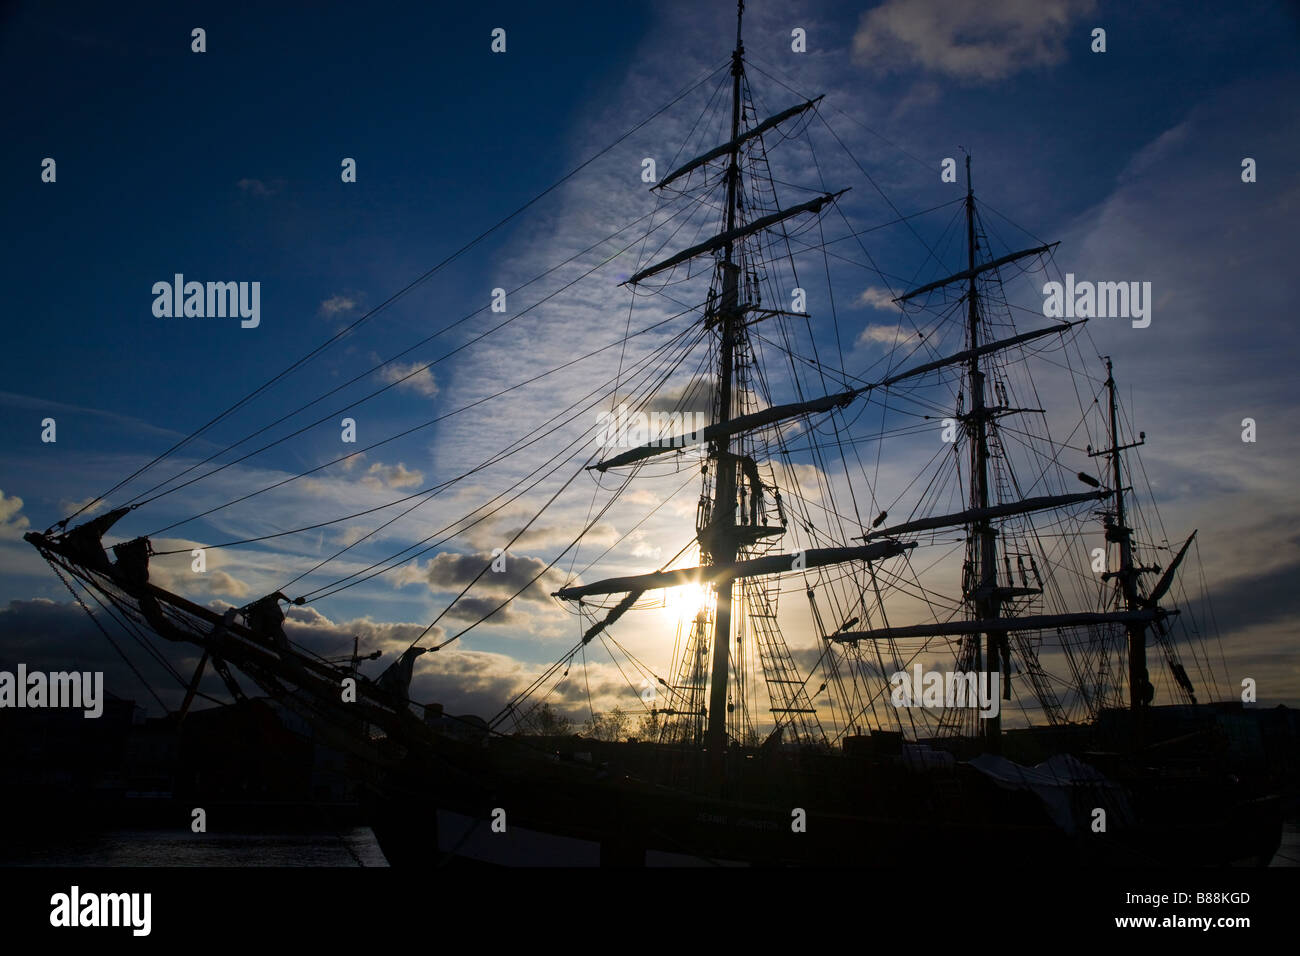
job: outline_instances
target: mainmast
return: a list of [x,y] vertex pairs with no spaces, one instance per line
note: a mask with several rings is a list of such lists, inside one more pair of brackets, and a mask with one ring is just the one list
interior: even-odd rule
[[[712,641],[711,681],[706,742],[715,774],[720,775],[726,742],[727,695],[731,626],[733,578],[725,577],[716,582],[717,598]],[[711,564],[731,564],[736,560],[737,544],[735,533],[736,463],[730,452],[731,436],[725,434],[711,444],[710,455],[717,470],[711,525],[700,532]],[[719,422],[732,417],[734,361],[739,320],[738,285],[739,267],[734,263],[735,239],[728,239],[720,266],[722,289],[719,312],[721,342],[718,387]],[[743,75],[743,53],[742,28],[744,0],[738,0],[736,45],[732,55],[732,114],[727,189],[725,234],[730,236],[736,228],[739,181],[741,87]]]
[[[973,406],[969,416],[971,435],[972,508],[984,510],[989,508],[987,420],[989,416],[984,397],[984,374],[980,367],[978,293],[976,282],[976,244],[973,185],[971,181],[971,157],[966,155],[966,168],[968,187],[965,204],[968,252],[968,281],[967,296],[969,335],[971,354],[968,369]],[[990,520],[982,518],[973,522],[970,558],[974,566],[975,589],[971,595],[975,619],[984,621],[999,618],[1000,604],[997,594],[996,565],[996,532]],[[985,655],[980,669],[988,674],[986,686],[992,686],[991,674],[1004,672],[1007,653],[1005,632],[989,631],[986,635]],[[991,749],[997,751],[1000,741],[1000,710],[983,724]],[[978,661],[978,634],[976,652]]]
[[[880,560],[900,554],[913,544],[824,549],[755,558],[760,540],[781,535],[787,530],[776,487],[777,524],[769,522],[764,500],[765,490],[749,434],[785,421],[833,411],[885,382],[812,399],[755,409],[744,398],[748,349],[746,324],[785,313],[740,300],[740,276],[747,260],[746,244],[784,221],[820,212],[845,191],[829,193],[749,219],[742,215],[742,154],[754,143],[762,150],[762,134],[815,108],[821,97],[796,104],[744,130],[743,0],[738,0],[736,42],[731,61],[732,104],[730,141],[710,148],[670,173],[652,188],[659,189],[715,162],[724,163],[725,212],[719,233],[638,271],[626,281],[632,286],[706,256],[713,257],[713,271],[704,318],[705,326],[717,334],[715,421],[691,440],[707,442],[704,484],[695,528],[702,566],[692,571],[694,582],[711,584],[715,592],[714,611],[701,617],[699,656],[709,668],[707,697],[692,714],[707,717],[703,743],[710,753],[709,779],[716,788],[724,771],[729,712],[745,706],[729,699],[735,585],[744,577],[777,576],[800,567],[810,568],[814,557],[821,563]],[[587,595],[621,593],[627,595],[584,633],[585,643],[619,619],[644,591],[681,584],[675,572],[630,576],[560,589],[556,594],[563,599],[581,601]],[[768,683],[780,683],[773,714],[816,714],[801,684],[786,677]],[[627,450],[588,467],[600,471],[637,463],[665,453],[677,443],[656,441]],[[788,659],[773,625],[763,625],[767,652]],[[762,605],[756,616],[774,621],[758,588],[746,593],[747,599]],[[902,375],[925,374],[918,368]]]

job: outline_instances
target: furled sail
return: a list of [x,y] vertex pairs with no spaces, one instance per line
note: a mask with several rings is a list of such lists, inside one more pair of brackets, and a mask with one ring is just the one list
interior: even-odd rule
[[809,201],[784,210],[779,210],[745,225],[724,232],[704,242],[691,247],[637,273],[628,280],[628,284],[636,284],[647,278],[692,258],[718,249],[741,238],[766,229],[785,220],[806,212],[819,212],[825,205],[844,193],[847,189],[834,193],[828,193]]
[[887,640],[918,637],[969,635],[993,632],[1022,631],[1116,623],[1147,623],[1156,619],[1162,612],[1143,610],[1139,611],[1085,612],[973,620],[961,620],[909,626],[880,628],[864,631],[839,632],[826,638],[839,643],[853,643],[864,640]]
[[591,584],[562,588],[553,595],[567,601],[595,595],[652,590],[705,582],[787,572],[855,560],[874,561],[896,556],[913,547],[915,543],[901,543],[890,541],[854,547],[811,549],[797,553],[776,555],[729,563],[609,578]]
[[670,173],[652,188],[659,189],[689,172],[713,160],[729,154],[748,141],[788,119],[802,113],[816,105],[824,96],[819,96],[814,99],[796,105],[773,116],[728,142],[713,149],[697,157]]
[[1050,251],[1060,243],[1055,242],[1012,253],[955,274],[946,278],[934,281],[904,294],[892,300],[900,303],[919,295],[950,284],[971,279],[985,272],[996,269],[1016,260]]
[[[735,434],[759,428],[805,414],[814,414],[845,406],[863,390],[856,389],[807,401],[774,406],[706,427],[692,437],[695,442],[714,442]],[[629,464],[674,450],[674,440],[639,446],[587,468],[603,472],[610,468]]]
[[1065,506],[1105,498],[1112,493],[1108,490],[1052,496],[1042,496],[985,508],[976,508],[952,514],[924,518],[868,532],[863,538],[892,537],[900,534],[963,525],[976,522]]

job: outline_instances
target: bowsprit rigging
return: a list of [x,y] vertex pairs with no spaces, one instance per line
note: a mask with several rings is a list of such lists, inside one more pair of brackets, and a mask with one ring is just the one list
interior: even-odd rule
[[[1265,857],[1276,843],[1275,800],[1253,780],[1225,789],[1217,766],[1179,767],[1176,787],[1154,753],[1183,735],[1161,708],[1219,692],[1181,575],[1195,532],[1161,568],[1152,541],[1168,541],[1135,462],[1110,359],[1096,379],[1086,318],[1065,321],[1019,304],[1014,275],[1054,271],[1058,243],[996,235],[977,204],[967,155],[965,197],[936,237],[948,201],[903,216],[830,125],[823,98],[785,88],[779,108],[763,111],[747,74],[740,2],[732,56],[567,177],[718,78],[678,155],[691,156],[648,190],[653,208],[510,290],[530,302],[498,322],[482,307],[303,404],[230,442],[126,499],[126,487],[302,370],[374,315],[560,185],[556,184],[105,493],[118,506],[99,517],[25,536],[55,568],[110,608],[122,629],[202,649],[194,675],[175,673],[188,711],[208,666],[236,700],[252,685],[296,710],[327,740],[370,767],[371,824],[394,864],[474,854],[475,840],[440,831],[441,819],[482,820],[504,806],[512,821],[492,851],[545,834],[584,862],[629,863],[699,859],[771,863],[882,862],[962,845],[1026,861],[1217,862]],[[529,359],[528,322],[546,323],[592,288],[599,308],[627,304],[626,323],[567,355],[342,454],[308,447],[284,478],[251,466],[416,383],[436,364],[486,353]],[[421,676],[455,681],[448,645],[518,626],[542,644],[569,613],[577,640],[488,720],[411,700]],[[423,580],[451,566],[435,618],[372,678],[361,665],[382,652],[318,655],[304,609],[366,594],[371,582]],[[274,557],[279,586],[238,605],[205,606],[179,594],[151,563],[194,547]],[[433,483],[366,457],[472,419],[491,453],[476,449]],[[363,475],[382,500],[276,527],[267,503],[326,474]],[[864,237],[902,225],[920,264],[912,282],[882,272]],[[917,693],[900,707],[890,689],[910,673],[986,689],[979,707]],[[859,169],[893,214],[884,224],[863,225],[868,202],[822,171]],[[889,308],[897,320],[847,334],[837,303]],[[1115,827],[1099,836],[1075,816],[1079,806],[1110,806]],[[218,542],[162,542],[165,531],[200,526]],[[107,534],[147,518],[160,528],[105,546]],[[444,333],[446,351],[428,363],[401,364]],[[590,733],[575,737],[564,723],[585,699]],[[824,164],[822,128],[852,164]],[[635,729],[610,718],[622,700],[642,714]],[[1048,783],[1071,794],[1071,812],[1039,796]],[[255,490],[232,497],[217,478],[247,477]],[[679,595],[676,641],[667,642],[668,595]],[[530,423],[500,413],[507,400],[529,404]],[[336,394],[334,409],[305,423],[299,417]],[[181,499],[197,503],[191,517],[163,511]],[[592,694],[594,660],[611,661]],[[792,807],[813,824],[791,827]]]

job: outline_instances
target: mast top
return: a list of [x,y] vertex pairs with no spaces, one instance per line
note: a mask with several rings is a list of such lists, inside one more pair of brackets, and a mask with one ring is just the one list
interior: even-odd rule
[[733,52],[733,75],[739,75],[742,71],[742,60],[744,51],[742,37],[742,26],[744,6],[744,0],[737,0],[737,26],[735,50]]

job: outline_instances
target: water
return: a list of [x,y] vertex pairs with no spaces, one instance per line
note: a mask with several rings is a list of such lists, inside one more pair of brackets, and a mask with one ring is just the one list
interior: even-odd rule
[[13,850],[0,850],[0,865],[144,867],[155,866],[232,867],[285,866],[338,867],[384,867],[388,865],[369,827],[361,827],[338,832],[252,833],[194,834],[172,830],[115,830],[64,839],[54,844],[47,843],[15,857]]
[[1300,866],[1300,821],[1294,820],[1289,820],[1284,823],[1281,845],[1269,866],[1275,867],[1295,867]]

